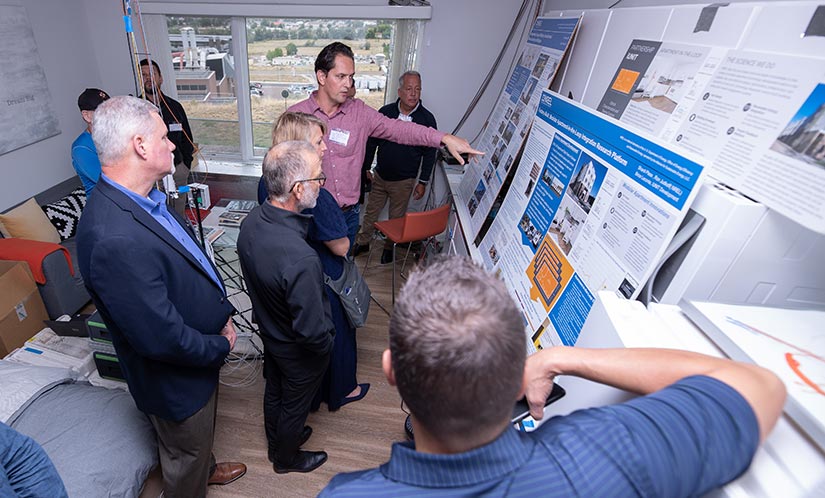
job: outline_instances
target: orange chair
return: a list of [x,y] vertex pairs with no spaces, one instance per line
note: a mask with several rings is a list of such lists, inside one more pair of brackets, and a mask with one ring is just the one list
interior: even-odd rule
[[[376,222],[374,224],[375,228],[393,242],[392,302],[394,306],[395,301],[396,257],[396,248],[398,244],[415,242],[429,239],[445,231],[448,223],[451,205],[448,203],[438,208],[422,212],[410,212],[399,218]],[[370,251],[363,273],[366,274],[372,255],[372,251]],[[409,246],[402,267],[402,273],[409,253]],[[388,311],[378,303],[385,312]]]

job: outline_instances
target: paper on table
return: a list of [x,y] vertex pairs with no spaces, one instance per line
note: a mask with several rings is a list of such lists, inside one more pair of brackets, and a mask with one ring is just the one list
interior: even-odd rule
[[825,331],[822,326],[825,321],[825,312],[810,310],[795,310],[739,305],[683,301],[680,305],[689,318],[696,324],[733,359],[754,363],[771,370],[783,380],[788,391],[788,400],[784,409],[814,440],[821,448],[825,449]]

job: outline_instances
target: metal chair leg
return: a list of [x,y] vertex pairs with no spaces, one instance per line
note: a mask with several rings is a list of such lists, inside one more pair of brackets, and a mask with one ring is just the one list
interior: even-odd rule
[[[377,237],[375,233],[374,233],[371,241],[371,245],[368,251],[368,258],[364,266],[362,273],[362,277],[365,277],[371,260],[372,254],[372,250],[375,245],[374,243]],[[390,317],[390,312],[376,299],[374,295],[371,295],[371,300],[377,305]]]
[[393,242],[393,257],[392,266],[393,264],[392,273],[392,303],[394,308],[395,300],[395,295],[396,277],[395,272],[396,274],[396,248],[397,244]]

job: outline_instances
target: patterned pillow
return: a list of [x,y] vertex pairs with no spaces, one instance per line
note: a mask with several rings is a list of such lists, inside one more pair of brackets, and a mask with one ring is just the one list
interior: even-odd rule
[[41,207],[52,224],[53,224],[60,236],[62,241],[74,236],[77,229],[77,224],[79,220],[86,202],[86,196],[84,188],[78,187],[68,195],[59,201]]

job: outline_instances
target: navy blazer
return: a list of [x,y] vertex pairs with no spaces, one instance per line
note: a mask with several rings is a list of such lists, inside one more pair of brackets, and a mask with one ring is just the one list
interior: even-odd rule
[[177,422],[189,417],[205,405],[217,387],[219,370],[229,351],[229,340],[219,335],[234,309],[226,297],[224,288],[216,283],[184,247],[146,211],[117,188],[101,179],[86,204],[77,231],[79,268],[91,296],[109,330],[131,393],[140,411]]

